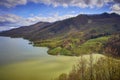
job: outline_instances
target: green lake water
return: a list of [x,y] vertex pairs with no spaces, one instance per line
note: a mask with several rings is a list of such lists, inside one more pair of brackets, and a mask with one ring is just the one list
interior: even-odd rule
[[0,80],[52,80],[57,77],[62,73],[67,73],[71,70],[73,65],[78,61],[78,57],[62,56],[56,56],[48,55],[47,52],[48,48],[42,47],[35,47],[30,44],[28,40],[25,40],[21,38],[14,38],[4,37],[0,37]]

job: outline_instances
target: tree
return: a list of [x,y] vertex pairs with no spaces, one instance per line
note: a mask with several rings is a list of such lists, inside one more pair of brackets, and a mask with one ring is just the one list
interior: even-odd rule
[[119,35],[115,35],[111,38],[109,40],[105,46],[105,53],[106,53],[115,57],[118,57],[116,56],[120,57],[120,33]]

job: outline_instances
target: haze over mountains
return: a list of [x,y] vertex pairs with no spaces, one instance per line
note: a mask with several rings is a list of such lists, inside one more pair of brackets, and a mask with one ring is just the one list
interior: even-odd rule
[[[74,17],[60,21],[54,22],[55,23],[41,22],[37,23],[33,25],[20,27],[18,28],[6,31],[0,32],[0,36],[4,36],[17,37],[21,37],[31,40],[38,40],[49,39],[59,37],[66,37],[71,35],[72,33],[73,37],[75,34],[76,36],[82,33],[84,35],[81,36],[86,36],[86,37],[88,36],[89,37],[93,35],[108,34],[119,33],[120,31],[120,15],[113,13],[110,14],[106,13],[102,13],[104,14],[99,14],[91,15],[81,14],[75,17]],[[79,33],[80,31],[81,33]]]

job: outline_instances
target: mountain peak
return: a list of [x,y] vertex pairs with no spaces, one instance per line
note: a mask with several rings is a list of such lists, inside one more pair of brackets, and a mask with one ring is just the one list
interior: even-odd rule
[[81,14],[75,17],[71,18],[56,22],[52,23],[48,23],[44,22],[46,23],[40,22],[35,24],[27,27],[23,27],[12,30],[1,32],[0,35],[3,36],[19,37],[23,37],[31,40],[35,40],[46,39],[58,37],[60,36],[60,37],[64,35],[65,36],[66,36],[70,33],[77,33],[74,31],[84,32],[85,35],[88,35],[91,30],[95,29],[95,30],[98,34],[101,33],[101,34],[106,33],[110,33],[119,32],[120,30],[120,26],[119,28],[120,22],[119,24],[120,18],[120,16],[118,14],[114,13],[108,14],[110,13],[104,13],[100,14],[92,15],[85,14]]
[[103,13],[101,14],[103,15],[109,15],[109,13],[105,12]]

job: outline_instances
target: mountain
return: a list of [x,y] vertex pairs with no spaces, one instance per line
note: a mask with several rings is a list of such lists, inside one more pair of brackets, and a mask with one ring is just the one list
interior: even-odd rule
[[120,16],[114,13],[110,14],[106,13],[102,13],[104,14],[88,15],[84,15],[82,14],[72,18],[66,19],[62,21],[58,21],[53,23],[44,22],[40,22],[36,24],[29,26],[25,26],[18,28],[6,31],[1,32],[0,35],[3,36],[20,37],[26,38],[32,40],[45,39],[54,38],[60,36],[66,36],[73,33],[74,35],[77,32],[82,32],[86,35],[89,35],[95,33],[93,34],[98,34],[115,33],[120,31],[120,25],[119,20],[120,22]]
[[[41,22],[37,23],[33,25],[20,27],[18,28],[6,31],[0,32],[0,36],[20,37],[33,41],[35,46],[44,46],[49,47],[48,53],[54,55],[59,55],[57,54],[64,55],[76,55],[94,53],[104,53],[105,51],[108,52],[108,50],[106,50],[107,47],[111,49],[114,49],[109,47],[115,47],[111,45],[109,45],[108,44],[112,42],[108,42],[108,39],[114,34],[120,34],[120,15],[118,15],[114,13],[109,14],[107,13],[102,13],[104,14],[88,15],[81,14],[75,17],[74,17],[60,21],[54,22],[55,23]],[[119,47],[119,46],[117,47],[118,49]],[[107,44],[108,46],[106,46]],[[115,49],[116,50],[116,48]]]
[[10,30],[1,32],[0,35],[3,36],[17,37],[20,37],[27,38],[28,40],[29,36],[30,36],[37,32],[38,31],[39,31],[46,26],[50,25],[50,23],[46,22],[38,22],[38,23],[28,26],[24,26]]

